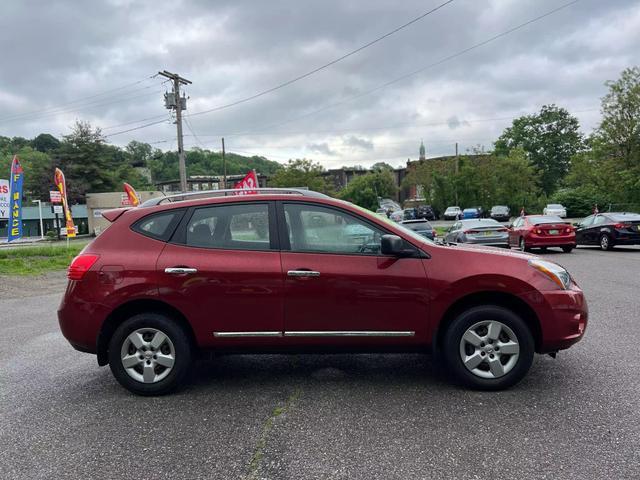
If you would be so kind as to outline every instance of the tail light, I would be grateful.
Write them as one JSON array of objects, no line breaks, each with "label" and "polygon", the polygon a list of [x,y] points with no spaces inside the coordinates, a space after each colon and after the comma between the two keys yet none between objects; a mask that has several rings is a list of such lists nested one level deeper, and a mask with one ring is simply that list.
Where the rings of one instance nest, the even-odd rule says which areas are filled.
[{"label": "tail light", "polygon": [[539,235],[543,233],[541,229],[535,229],[534,232]]},{"label": "tail light", "polygon": [[469,234],[476,234],[480,233],[479,231],[475,230],[466,230],[462,233]]},{"label": "tail light", "polygon": [[570,233],[574,230],[573,229],[572,227],[568,227],[565,229],[565,233]]},{"label": "tail light", "polygon": [[629,227],[629,225],[628,224],[618,223],[613,226],[617,229],[625,229]]},{"label": "tail light", "polygon": [[98,255],[90,254],[80,254],[74,258],[71,264],[68,269],[67,275],[68,279],[73,280],[82,280],[87,271],[92,267],[99,257]]},{"label": "tail light", "polygon": [[502,227],[498,229],[495,231],[502,232],[508,232],[508,228],[504,227]]}]

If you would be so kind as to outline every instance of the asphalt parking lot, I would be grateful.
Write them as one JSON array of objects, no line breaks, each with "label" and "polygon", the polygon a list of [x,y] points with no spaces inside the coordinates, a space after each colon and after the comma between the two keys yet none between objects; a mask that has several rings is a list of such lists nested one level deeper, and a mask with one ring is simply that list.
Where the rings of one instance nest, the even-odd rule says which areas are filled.
[{"label": "asphalt parking lot", "polygon": [[196,365],[190,385],[179,393],[157,399],[132,396],[117,384],[107,367],[98,368],[94,357],[74,351],[59,332],[55,312],[61,294],[62,276],[54,276],[44,283],[24,282],[24,298],[10,298],[5,289],[0,297],[0,475],[4,479],[130,478],[151,479],[410,479],[548,478],[553,479],[640,479],[640,247],[603,251],[583,247],[570,254],[548,252],[545,256],[566,266],[585,291],[590,306],[590,324],[584,340],[555,359],[538,355],[527,378],[511,390],[495,393],[467,391],[448,384],[426,355],[359,355],[229,356]]}]

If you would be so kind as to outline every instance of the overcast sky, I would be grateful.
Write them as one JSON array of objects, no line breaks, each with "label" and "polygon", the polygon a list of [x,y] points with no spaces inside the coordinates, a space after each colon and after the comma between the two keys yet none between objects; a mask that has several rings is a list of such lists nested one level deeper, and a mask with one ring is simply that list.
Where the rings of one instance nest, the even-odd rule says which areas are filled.
[{"label": "overcast sky", "polygon": [[[0,22],[0,42],[3,51],[0,73],[0,135],[32,137],[43,132],[59,136],[68,133],[75,120],[85,120],[111,134],[163,119],[159,124],[108,137],[113,144],[124,145],[133,139],[151,143],[164,150],[176,148],[175,129],[163,104],[162,93],[168,88],[161,77],[150,78],[160,70],[175,71],[194,83],[186,88],[189,99],[184,147],[202,146],[218,150],[222,134],[230,152],[261,154],[276,161],[305,157],[320,161],[326,168],[385,161],[397,167],[416,155],[423,139],[429,156],[452,154],[457,141],[462,152],[479,144],[489,148],[513,117],[538,111],[543,104],[556,103],[577,115],[586,134],[598,123],[600,98],[606,91],[604,81],[617,78],[623,69],[640,63],[640,2],[629,0],[584,0],[497,40],[430,68],[426,67],[562,5],[564,0],[457,0],[373,46],[295,84],[234,107],[200,115],[196,113],[251,96],[329,62],[441,4],[444,0],[285,0],[64,1],[3,0]],[[365,95],[369,91],[422,68],[421,72]]]}]

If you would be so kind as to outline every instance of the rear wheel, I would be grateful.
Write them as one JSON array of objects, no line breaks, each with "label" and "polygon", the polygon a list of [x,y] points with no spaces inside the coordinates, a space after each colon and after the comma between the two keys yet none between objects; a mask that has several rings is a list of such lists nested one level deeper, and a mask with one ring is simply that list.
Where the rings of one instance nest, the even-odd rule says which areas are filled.
[{"label": "rear wheel", "polygon": [[191,345],[185,332],[174,320],[162,314],[149,312],[135,315],[122,323],[116,330],[109,343],[109,362],[112,373],[119,383],[131,392],[141,395],[160,395],[165,394],[179,387],[188,372],[191,361]]},{"label": "rear wheel", "polygon": [[469,387],[482,390],[498,390],[510,387],[522,379],[528,371],[533,361],[534,349],[533,337],[526,323],[515,313],[502,307],[489,305],[471,308],[455,318],[445,333],[442,354],[449,370],[459,382]]},{"label": "rear wheel", "polygon": [[571,253],[574,248],[573,246],[563,246],[562,249],[564,253]]},{"label": "rear wheel", "polygon": [[523,237],[521,237],[519,241],[519,249],[523,252],[528,252],[529,250],[526,246],[525,241]]},{"label": "rear wheel", "polygon": [[610,250],[614,247],[613,243],[610,238],[608,234],[601,234],[599,243],[602,250]]}]

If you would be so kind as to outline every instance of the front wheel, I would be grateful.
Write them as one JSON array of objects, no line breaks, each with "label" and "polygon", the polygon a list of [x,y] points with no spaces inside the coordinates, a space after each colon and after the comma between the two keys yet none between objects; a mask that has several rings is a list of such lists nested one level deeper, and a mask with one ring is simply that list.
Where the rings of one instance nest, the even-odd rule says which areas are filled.
[{"label": "front wheel", "polygon": [[118,382],[132,393],[149,396],[165,394],[179,387],[188,372],[191,361],[191,346],[188,337],[182,327],[170,318],[162,314],[149,312],[135,315],[125,321],[117,328],[110,341],[108,354],[111,371]]},{"label": "front wheel", "polygon": [[603,250],[610,250],[613,248],[613,244],[610,238],[607,234],[602,234],[600,237],[600,242],[599,240],[600,248]]},{"label": "front wheel", "polygon": [[445,334],[443,344],[443,355],[448,369],[460,383],[472,388],[482,390],[498,390],[507,388],[515,384],[525,376],[532,363],[535,349],[533,337],[526,323],[515,313],[502,307],[489,305],[475,307],[462,313],[453,320]]}]

